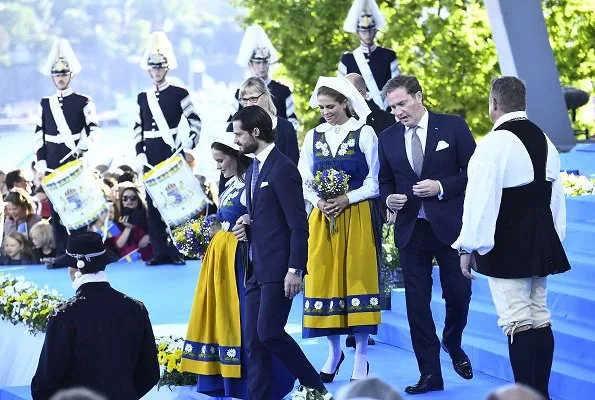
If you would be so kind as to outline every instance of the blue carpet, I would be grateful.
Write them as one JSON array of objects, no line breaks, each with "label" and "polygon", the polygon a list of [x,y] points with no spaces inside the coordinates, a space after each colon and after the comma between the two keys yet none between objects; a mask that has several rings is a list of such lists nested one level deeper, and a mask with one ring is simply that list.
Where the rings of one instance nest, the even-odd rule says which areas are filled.
[{"label": "blue carpet", "polygon": [[[200,262],[190,262],[185,266],[162,266],[149,268],[140,263],[126,264],[115,264],[108,267],[107,272],[112,286],[144,302],[147,307],[154,325],[187,323],[200,266]],[[412,352],[385,344],[380,343],[369,348],[370,376],[380,377],[402,392],[404,387],[417,381],[418,375],[416,360]],[[506,382],[478,372],[472,381],[465,381],[454,372],[449,361],[446,357],[443,361],[443,371],[446,390],[416,397],[416,398],[469,399],[483,399],[494,388]],[[15,275],[21,275],[41,286],[47,286],[61,292],[63,296],[68,297],[73,293],[66,270],[48,270],[41,266],[28,266],[15,268],[0,267],[0,272],[9,272]],[[302,299],[300,295],[294,303],[287,327],[288,332],[298,341],[313,364],[319,369],[326,359],[327,349],[326,339],[322,338],[301,340],[301,309]],[[336,381],[327,387],[334,393],[350,379],[354,351],[350,349],[345,351],[346,359]],[[7,388],[4,390],[0,389],[0,400],[28,399],[28,388]],[[391,319],[389,314],[385,314],[385,318]]]}]

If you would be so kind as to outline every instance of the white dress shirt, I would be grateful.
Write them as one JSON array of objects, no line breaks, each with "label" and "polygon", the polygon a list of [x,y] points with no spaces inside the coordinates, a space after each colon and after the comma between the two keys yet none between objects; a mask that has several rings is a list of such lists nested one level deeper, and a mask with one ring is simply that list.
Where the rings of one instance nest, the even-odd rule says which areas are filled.
[{"label": "white dress shirt", "polygon": [[[261,173],[263,165],[271,152],[275,146],[274,142],[272,143],[271,143],[265,148],[256,156],[254,157],[260,162],[259,167],[259,174]],[[240,202],[243,206],[247,206],[246,195],[247,190],[243,190],[245,191],[241,194],[240,201]],[[247,184],[251,185],[251,182],[247,182]],[[253,196],[253,193],[250,194]]]},{"label": "white dress shirt", "polygon": [[[316,128],[317,132],[325,133],[325,138],[333,157],[337,154],[338,149],[349,133],[361,128],[358,146],[364,154],[368,165],[369,171],[360,188],[348,192],[347,195],[350,204],[358,203],[366,199],[377,197],[379,193],[378,174],[379,170],[378,149],[378,140],[376,135],[371,127],[351,117],[347,122],[342,125],[331,125],[327,123],[323,123]],[[314,166],[314,157],[313,140],[314,128],[305,135],[298,164],[298,169],[302,177],[303,183],[304,196],[315,208],[320,198],[306,183],[314,178],[313,170]]]},{"label": "white dress shirt", "polygon": [[[532,182],[534,178],[533,166],[529,155],[525,147],[517,136],[511,132],[506,130],[493,131],[501,124],[515,118],[527,118],[525,111],[506,113],[496,121],[492,131],[479,142],[475,151],[468,164],[468,180],[464,204],[463,225],[459,238],[451,246],[456,249],[463,249],[469,252],[476,250],[481,256],[487,253],[494,247],[494,237],[496,226],[496,222],[499,212],[503,188],[518,187]],[[560,240],[564,239],[566,226],[566,213],[564,193],[560,177],[560,158],[557,150],[551,141],[546,136],[548,151],[546,167],[546,179],[552,183],[551,207],[555,228]]]},{"label": "white dress shirt", "polygon": [[[425,157],[426,151],[426,146],[428,125],[429,115],[426,109],[424,113],[417,126],[417,134],[421,142],[422,147]],[[413,164],[411,144],[412,140],[413,130],[412,128],[406,128],[404,137],[405,141],[405,147],[408,160],[412,168],[414,168]]]}]

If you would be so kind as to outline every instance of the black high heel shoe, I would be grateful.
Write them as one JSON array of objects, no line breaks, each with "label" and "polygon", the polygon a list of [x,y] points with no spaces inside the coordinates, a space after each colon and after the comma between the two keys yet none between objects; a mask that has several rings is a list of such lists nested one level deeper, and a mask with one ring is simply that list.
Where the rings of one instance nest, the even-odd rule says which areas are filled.
[{"label": "black high heel shoe", "polygon": [[[367,364],[367,372],[366,377],[368,376],[370,368],[370,365],[368,361]],[[351,378],[350,381],[351,382],[360,380],[361,379],[357,379]]]},{"label": "black high heel shoe", "polygon": [[330,373],[325,373],[321,371],[320,374],[321,381],[324,383],[332,383],[335,377],[338,373],[341,365],[345,358],[343,351],[342,350],[340,360],[334,372],[335,373],[328,374]]}]

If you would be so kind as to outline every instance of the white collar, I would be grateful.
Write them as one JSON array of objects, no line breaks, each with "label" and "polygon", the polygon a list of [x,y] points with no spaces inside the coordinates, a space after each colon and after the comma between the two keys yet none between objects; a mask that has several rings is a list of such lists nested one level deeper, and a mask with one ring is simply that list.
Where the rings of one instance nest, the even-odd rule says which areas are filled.
[{"label": "white collar", "polygon": [[264,80],[264,81],[267,86],[269,85],[272,80],[273,79],[269,77],[268,76],[266,80]]},{"label": "white collar", "polygon": [[370,54],[376,50],[378,46],[375,44],[370,48],[367,46],[360,44],[359,48],[360,47],[362,49],[363,53],[367,53]]},{"label": "white collar", "polygon": [[[364,121],[357,120],[351,116],[344,124],[340,125],[341,130],[346,129],[349,131],[353,131],[358,129],[364,125]],[[316,131],[323,133],[333,130],[337,125],[331,125],[326,122],[316,127]]]},{"label": "white collar", "polygon": [[[420,129],[427,131],[429,120],[429,113],[425,107],[424,108],[424,113],[421,118],[417,125]],[[413,127],[406,127],[406,132],[408,133],[411,129]]]},{"label": "white collar", "polygon": [[228,180],[225,184],[225,186],[226,188],[230,186],[236,182],[238,180],[236,176],[234,176]]},{"label": "white collar", "polygon": [[499,117],[494,124],[493,128],[491,129],[493,130],[502,124],[516,118],[527,118],[527,116],[526,111],[517,111],[513,112],[507,113]]},{"label": "white collar", "polygon": [[79,271],[75,271],[75,278],[72,283],[72,286],[76,293],[83,284],[93,282],[108,282],[107,276],[104,271],[99,271],[95,273],[83,274]]},{"label": "white collar", "polygon": [[160,85],[157,85],[153,84],[153,88],[156,92],[160,92],[164,90],[169,86],[169,83],[166,79],[165,82]]},{"label": "white collar", "polygon": [[56,93],[57,96],[62,98],[70,95],[74,93],[72,88],[70,86],[64,90],[57,90]]},{"label": "white collar", "polygon": [[274,142],[272,143],[271,143],[266,147],[255,157],[260,163],[262,168],[268,156],[271,152],[275,146]]}]

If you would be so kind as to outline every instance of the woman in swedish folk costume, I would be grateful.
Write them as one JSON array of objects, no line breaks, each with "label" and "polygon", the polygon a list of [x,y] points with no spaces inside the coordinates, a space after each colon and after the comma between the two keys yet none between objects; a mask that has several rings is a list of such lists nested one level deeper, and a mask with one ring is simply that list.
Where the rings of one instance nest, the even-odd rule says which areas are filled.
[{"label": "woman in swedish folk costume", "polygon": [[[369,334],[375,334],[380,320],[378,269],[370,199],[377,197],[379,193],[377,176],[379,168],[377,152],[377,138],[372,128],[364,122],[370,110],[365,101],[354,86],[343,77],[320,77],[310,100],[311,107],[319,107],[326,122],[311,130],[306,134],[299,161],[298,168],[303,178],[305,198],[315,206],[309,218],[308,271],[305,281],[303,338],[327,336],[329,347],[329,355],[320,373],[323,382],[332,382],[344,358],[340,345],[340,334],[355,334],[356,350],[351,379],[364,379],[368,374],[367,347]],[[347,193],[326,200],[310,186],[316,174],[330,169],[343,172],[349,176]],[[349,109],[349,102],[360,119],[352,118]],[[335,232],[330,232],[333,225],[337,226]]]},{"label": "woman in swedish folk costume", "polygon": [[[244,286],[245,271],[247,264],[247,249],[245,243],[240,243],[231,232],[231,228],[240,216],[248,212],[243,201],[245,183],[244,175],[252,159],[240,153],[234,139],[233,133],[227,132],[220,135],[211,145],[212,155],[223,176],[228,179],[224,190],[219,196],[219,207],[216,215],[222,227],[213,237],[205,253],[196,290],[182,356],[181,370],[198,374],[197,391],[213,397],[227,397],[247,399],[248,395],[246,379],[247,357],[242,337]],[[279,364],[273,369],[276,379],[275,398],[282,398],[292,390],[295,379],[288,371]]]}]

